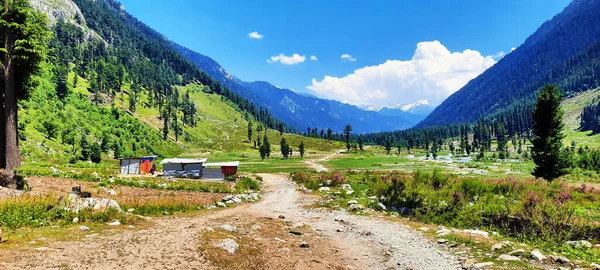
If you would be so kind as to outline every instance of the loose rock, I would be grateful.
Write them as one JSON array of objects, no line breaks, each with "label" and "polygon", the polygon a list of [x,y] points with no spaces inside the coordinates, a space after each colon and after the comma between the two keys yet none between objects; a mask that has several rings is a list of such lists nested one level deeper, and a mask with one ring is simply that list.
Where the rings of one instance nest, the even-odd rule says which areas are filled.
[{"label": "loose rock", "polygon": [[555,261],[559,263],[564,264],[570,263],[570,260],[565,257],[561,256],[556,256],[555,259]]},{"label": "loose rock", "polygon": [[239,246],[234,240],[227,238],[229,239],[224,239],[215,247],[219,247],[227,251],[232,254],[236,252],[239,247]]},{"label": "loose rock", "polygon": [[347,204],[350,205],[359,203],[355,200],[350,200],[350,202],[349,200]]},{"label": "loose rock", "polygon": [[477,263],[473,265],[473,268],[477,269],[481,269],[486,267],[494,265],[494,263],[492,262],[484,262],[480,263]]},{"label": "loose rock", "polygon": [[79,218],[77,217],[73,218],[72,224],[73,223],[75,224],[79,222]]},{"label": "loose rock", "polygon": [[226,224],[222,224],[224,225],[220,225],[215,228],[218,228],[226,231],[233,232],[239,232],[239,229],[238,231],[237,227]]},{"label": "loose rock", "polygon": [[219,207],[227,207],[225,203],[221,202],[218,202],[217,205]]},{"label": "loose rock", "polygon": [[305,242],[301,242],[301,245],[300,243],[299,247],[304,248],[308,248],[310,247],[309,243]]},{"label": "loose rock", "polygon": [[90,230],[89,227],[85,226],[81,226],[80,225],[79,230],[84,231],[89,231]]},{"label": "loose rock", "polygon": [[565,244],[573,246],[575,248],[592,248],[592,244],[588,241],[584,240],[581,240],[577,241],[569,241],[565,242]]},{"label": "loose rock", "polygon": [[117,220],[115,220],[112,222],[107,224],[110,226],[117,226],[122,224]]},{"label": "loose rock", "polygon": [[508,261],[520,261],[520,258],[518,257],[506,254],[502,254],[504,255],[500,255],[497,259],[497,260]]},{"label": "loose rock", "polygon": [[542,261],[546,259],[546,255],[545,257],[539,250],[535,249],[536,250],[531,251],[531,256],[536,259],[540,261]]},{"label": "loose rock", "polygon": [[494,244],[491,248],[491,250],[492,252],[498,250],[502,249],[504,246],[504,244],[500,243],[496,243],[498,244]]},{"label": "loose rock", "polygon": [[524,254],[525,252],[525,250],[523,249],[517,249],[515,250],[514,250],[508,253],[508,255],[513,255]]}]

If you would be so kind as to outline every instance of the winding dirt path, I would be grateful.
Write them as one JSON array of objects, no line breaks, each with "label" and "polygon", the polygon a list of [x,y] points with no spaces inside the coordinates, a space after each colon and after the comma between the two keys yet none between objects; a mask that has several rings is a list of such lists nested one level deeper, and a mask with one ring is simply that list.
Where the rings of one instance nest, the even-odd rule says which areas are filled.
[{"label": "winding dirt path", "polygon": [[306,165],[307,164],[318,172],[322,172],[330,170],[322,164],[318,163],[320,162],[324,162],[343,152],[343,150],[339,150],[334,153],[322,158],[318,159],[305,160]]},{"label": "winding dirt path", "polygon": [[[256,242],[263,241],[259,245],[264,255],[272,259],[264,265],[250,265],[252,269],[389,269],[459,269],[459,263],[453,256],[439,249],[437,245],[406,226],[380,218],[351,215],[346,212],[320,208],[313,209],[304,207],[313,204],[319,198],[296,191],[296,185],[283,175],[263,174],[265,194],[260,202],[191,216],[153,218],[153,226],[140,230],[130,229],[116,230],[110,234],[89,232],[79,242],[49,242],[44,251],[19,249],[9,256],[9,262],[0,262],[0,268],[5,269],[213,269],[218,268],[199,251],[201,233],[208,227],[226,223],[243,226],[239,223],[260,224],[261,220],[302,227],[308,224],[310,233],[305,234],[307,241],[312,241],[309,249],[298,248],[297,244],[285,243],[291,248],[272,247],[286,241],[266,240],[246,232],[238,238]],[[287,255],[278,254],[282,250],[286,250]]]}]

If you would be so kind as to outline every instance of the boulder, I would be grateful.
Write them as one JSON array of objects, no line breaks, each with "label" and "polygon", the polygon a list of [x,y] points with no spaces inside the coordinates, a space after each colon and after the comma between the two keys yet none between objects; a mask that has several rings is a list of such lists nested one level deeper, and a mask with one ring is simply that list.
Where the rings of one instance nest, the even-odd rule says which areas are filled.
[{"label": "boulder", "polygon": [[97,210],[114,209],[120,212],[123,211],[119,205],[115,200],[98,198],[82,198],[76,194],[70,193],[67,197],[66,201],[64,203],[64,208],[74,212],[78,212],[82,210],[87,208]]},{"label": "boulder", "polygon": [[222,202],[217,202],[217,206],[220,207],[226,207],[226,204]]},{"label": "boulder", "polygon": [[464,230],[464,232],[469,234],[472,235],[477,235],[481,236],[485,238],[487,238],[489,237],[489,233],[484,231],[476,230],[470,230],[466,229],[468,230]]},{"label": "boulder", "polygon": [[219,247],[227,251],[232,254],[236,252],[239,247],[239,245],[232,239],[227,238],[220,241],[220,243],[215,246],[218,247]]},{"label": "boulder", "polygon": [[534,250],[530,252],[532,253],[530,253],[533,258],[539,261],[542,261],[546,259],[546,256],[545,256],[537,249]]},{"label": "boulder", "polygon": [[347,209],[352,212],[353,211],[359,210],[363,210],[364,208],[364,206],[359,204],[353,204]]},{"label": "boulder", "polygon": [[477,263],[473,265],[473,268],[476,269],[484,269],[486,267],[494,265],[494,263],[492,262],[484,262],[480,263]]},{"label": "boulder", "polygon": [[117,220],[114,220],[114,221],[107,224],[110,226],[118,226],[122,224]]},{"label": "boulder", "polygon": [[223,202],[226,202],[232,199],[233,197],[233,195],[228,195],[224,197],[220,200]]},{"label": "boulder", "polygon": [[228,200],[227,202],[226,200],[226,204],[234,204],[236,203],[232,200]]},{"label": "boulder", "polygon": [[237,227],[226,224],[221,225],[215,227],[226,231],[233,232],[239,232],[239,229],[238,231]]},{"label": "boulder", "polygon": [[232,200],[237,204],[242,203],[242,200],[240,198],[236,197],[235,196]]},{"label": "boulder", "polygon": [[506,261],[520,261],[520,258],[518,257],[506,254],[502,254],[504,255],[500,255],[497,259],[497,260]]}]

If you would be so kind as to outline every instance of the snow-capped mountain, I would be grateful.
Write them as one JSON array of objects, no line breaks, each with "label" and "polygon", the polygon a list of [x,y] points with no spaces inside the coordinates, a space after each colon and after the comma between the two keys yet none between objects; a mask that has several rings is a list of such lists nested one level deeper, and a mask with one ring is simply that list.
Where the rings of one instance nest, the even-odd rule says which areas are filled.
[{"label": "snow-capped mountain", "polygon": [[383,106],[372,104],[362,105],[356,106],[362,109],[368,111],[374,111],[379,112],[385,114],[394,114],[393,111],[401,111],[415,114],[420,115],[426,115],[430,113],[434,108],[427,100],[420,100],[416,102],[408,104],[390,104]]}]

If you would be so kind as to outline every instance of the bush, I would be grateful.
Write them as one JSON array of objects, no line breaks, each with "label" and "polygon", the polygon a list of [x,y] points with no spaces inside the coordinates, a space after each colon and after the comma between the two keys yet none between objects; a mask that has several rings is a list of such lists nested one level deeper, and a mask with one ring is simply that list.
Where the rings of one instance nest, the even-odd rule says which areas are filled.
[{"label": "bush", "polygon": [[248,190],[259,191],[260,187],[257,181],[249,177],[242,177],[241,179],[236,182],[235,189],[238,191],[244,191]]}]

